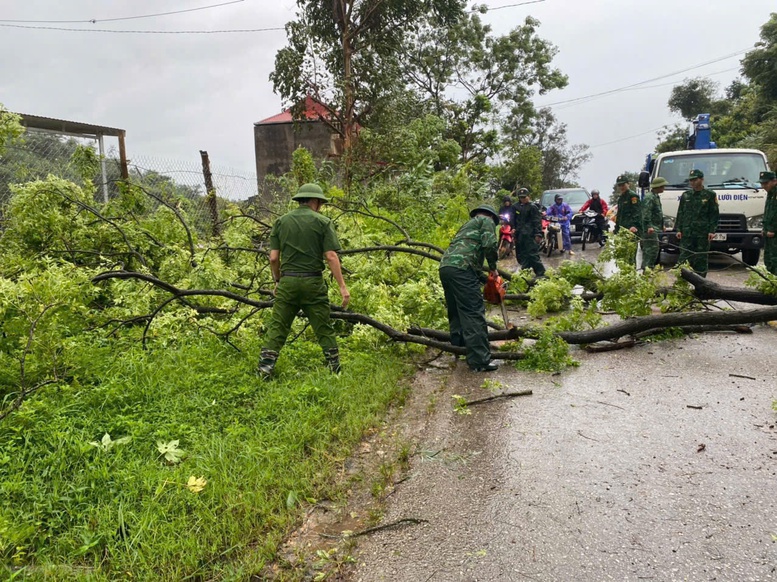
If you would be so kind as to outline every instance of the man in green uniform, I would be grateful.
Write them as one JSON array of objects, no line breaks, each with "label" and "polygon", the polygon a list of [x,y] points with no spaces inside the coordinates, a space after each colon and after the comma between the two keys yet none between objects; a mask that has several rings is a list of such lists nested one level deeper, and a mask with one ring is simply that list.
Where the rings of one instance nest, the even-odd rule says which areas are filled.
[{"label": "man in green uniform", "polygon": [[494,226],[499,223],[499,217],[493,207],[483,204],[470,212],[470,220],[460,228],[442,257],[439,270],[439,275],[444,291],[452,345],[466,347],[466,361],[471,370],[488,372],[498,369],[497,365],[492,363],[480,277],[482,267],[485,259],[492,274],[496,274],[498,245]]},{"label": "man in green uniform", "polygon": [[319,186],[315,184],[304,184],[292,199],[299,202],[299,207],[276,220],[272,228],[270,239],[270,266],[275,285],[275,301],[259,363],[258,372],[267,379],[271,376],[280,351],[285,343],[295,316],[301,310],[306,315],[322,349],[327,363],[333,372],[340,373],[339,353],[335,333],[330,317],[330,308],[326,283],[323,278],[324,259],[339,286],[343,309],[348,305],[350,295],[343,278],[337,251],[341,248],[330,219],[320,214],[320,209],[328,200]]},{"label": "man in green uniform", "polygon": [[[640,239],[643,233],[642,210],[640,196],[631,189],[626,175],[620,175],[616,180],[616,186],[620,194],[617,201],[617,208],[615,232],[622,228],[628,230]],[[632,258],[632,262],[636,261],[636,251]]]},{"label": "man in green uniform", "polygon": [[777,275],[777,238],[775,235],[777,232],[777,176],[775,172],[767,171],[760,172],[759,180],[763,189],[767,191],[767,195],[763,223],[763,229],[765,238],[764,249],[764,263],[767,270],[773,275]]},{"label": "man in green uniform", "polygon": [[545,275],[545,268],[540,259],[538,245],[542,239],[542,221],[540,209],[536,205],[531,203],[528,190],[522,187],[517,193],[519,204],[515,209],[516,253],[517,260],[523,269],[532,268],[537,278]]},{"label": "man in green uniform", "polygon": [[668,182],[664,177],[657,177],[650,184],[651,191],[646,193],[642,202],[642,208],[643,226],[645,231],[642,240],[642,269],[652,268],[657,264],[660,250],[659,239],[659,233],[663,231],[663,214],[661,202],[659,195],[663,193]]},{"label": "man in green uniform", "polygon": [[711,241],[718,225],[719,215],[719,207],[715,192],[705,188],[703,183],[704,175],[701,170],[693,169],[689,175],[690,189],[683,192],[679,204],[675,226],[677,233],[677,238],[680,242],[680,255],[678,261],[681,264],[687,261],[693,270],[705,277],[708,271],[708,255]]}]

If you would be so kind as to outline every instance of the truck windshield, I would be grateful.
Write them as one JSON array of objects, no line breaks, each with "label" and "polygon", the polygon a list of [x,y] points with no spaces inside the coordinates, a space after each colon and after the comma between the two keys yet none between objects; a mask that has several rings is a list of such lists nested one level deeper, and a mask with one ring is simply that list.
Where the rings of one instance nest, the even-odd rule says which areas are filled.
[{"label": "truck windshield", "polygon": [[665,157],[661,159],[657,175],[665,178],[669,183],[668,188],[689,188],[688,176],[691,170],[698,169],[704,173],[704,183],[706,188],[728,189],[759,188],[759,172],[766,170],[766,165],[763,157],[756,153],[720,153],[712,154],[685,154]]}]

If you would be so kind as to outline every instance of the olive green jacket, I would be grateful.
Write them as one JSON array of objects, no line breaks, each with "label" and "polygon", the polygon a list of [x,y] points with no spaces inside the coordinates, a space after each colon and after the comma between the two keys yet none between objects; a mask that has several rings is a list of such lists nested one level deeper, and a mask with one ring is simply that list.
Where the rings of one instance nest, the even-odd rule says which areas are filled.
[{"label": "olive green jacket", "polygon": [[681,197],[674,229],[684,236],[695,237],[704,236],[716,231],[719,218],[719,207],[715,192],[705,188],[698,192],[691,189],[684,192]]}]

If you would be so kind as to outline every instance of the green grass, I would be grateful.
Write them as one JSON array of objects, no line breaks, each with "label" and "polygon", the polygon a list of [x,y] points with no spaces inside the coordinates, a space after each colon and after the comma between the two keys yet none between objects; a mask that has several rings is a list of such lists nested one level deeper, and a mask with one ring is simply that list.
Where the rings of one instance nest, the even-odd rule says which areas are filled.
[{"label": "green grass", "polygon": [[[91,347],[82,378],[74,378],[70,384],[46,387],[0,425],[0,576],[29,580],[242,580],[260,571],[302,513],[301,502],[339,496],[334,479],[337,468],[367,428],[377,425],[388,405],[402,398],[405,368],[397,354],[380,348],[368,354],[343,349],[344,374],[333,377],[323,365],[319,347],[300,340],[283,351],[275,380],[263,383],[254,375],[256,344],[240,354],[211,337],[200,337],[177,346],[144,351],[135,345],[114,353]],[[157,441],[175,441],[185,453],[181,463],[169,464],[157,450]],[[113,441],[128,436],[130,441],[104,449],[91,445],[107,432]],[[206,478],[206,487],[197,494],[185,487],[190,476]]]}]

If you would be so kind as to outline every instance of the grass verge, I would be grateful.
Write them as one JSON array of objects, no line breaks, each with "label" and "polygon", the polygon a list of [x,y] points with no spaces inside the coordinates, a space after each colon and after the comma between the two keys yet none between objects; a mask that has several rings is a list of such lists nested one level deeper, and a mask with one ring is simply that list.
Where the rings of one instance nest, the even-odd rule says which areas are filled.
[{"label": "grass verge", "polygon": [[254,375],[254,360],[211,337],[188,338],[178,346],[144,351],[135,345],[113,353],[90,346],[84,376],[42,391],[0,425],[0,576],[22,580],[243,580],[262,569],[301,514],[301,502],[338,496],[334,477],[343,460],[367,429],[378,424],[386,408],[403,396],[402,375],[408,371],[394,350],[377,348],[368,353],[343,350],[344,373],[333,377],[322,364],[319,348],[302,340],[284,349],[275,380],[263,383]]}]

